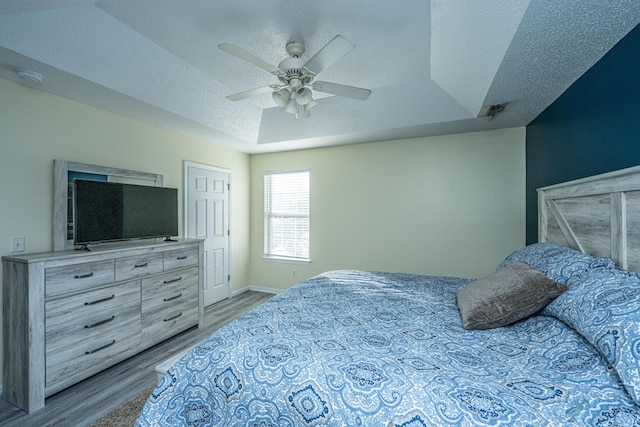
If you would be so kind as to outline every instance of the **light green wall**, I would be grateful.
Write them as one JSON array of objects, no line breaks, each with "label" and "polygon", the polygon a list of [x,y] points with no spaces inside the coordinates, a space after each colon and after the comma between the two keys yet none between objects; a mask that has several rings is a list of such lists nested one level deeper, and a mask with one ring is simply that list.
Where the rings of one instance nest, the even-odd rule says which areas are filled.
[{"label": "light green wall", "polygon": [[[232,250],[234,291],[250,285],[284,289],[301,280],[330,269],[349,268],[474,277],[488,274],[505,255],[524,244],[525,132],[523,128],[250,156],[0,79],[0,256],[9,254],[12,236],[26,237],[26,252],[50,251],[52,247],[53,158],[164,174],[164,186],[177,187],[182,199],[183,161],[188,160],[232,170]],[[262,261],[263,241],[263,171],[298,169],[311,169],[311,265]],[[180,230],[182,234],[182,212],[180,208]],[[290,275],[295,268],[297,277]]]},{"label": "light green wall", "polygon": [[[0,255],[9,255],[12,236],[26,237],[26,252],[51,251],[52,245],[53,159],[58,159],[163,174],[165,186],[179,188],[179,200],[183,199],[183,161],[188,160],[232,170],[233,183],[232,208],[232,238],[233,284],[235,289],[248,286],[249,279],[249,155],[233,151],[56,96],[0,79]],[[180,208],[179,227],[182,235],[182,209]]]},{"label": "light green wall", "polygon": [[[363,269],[467,277],[479,277],[491,273],[503,258],[525,242],[525,128],[510,129],[279,153],[251,156],[251,283],[256,286],[284,289],[301,280],[331,269]],[[311,171],[310,253],[311,263],[307,265],[263,260],[263,175],[265,171],[307,169]],[[297,276],[292,278],[292,270],[296,270]]]}]

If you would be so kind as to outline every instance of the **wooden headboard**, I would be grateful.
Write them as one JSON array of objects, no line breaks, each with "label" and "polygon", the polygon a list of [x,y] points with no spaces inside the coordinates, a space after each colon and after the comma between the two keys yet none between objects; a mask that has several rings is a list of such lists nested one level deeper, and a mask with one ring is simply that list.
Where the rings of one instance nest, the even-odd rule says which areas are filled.
[{"label": "wooden headboard", "polygon": [[640,165],[612,172],[549,186],[538,189],[538,242],[550,242],[564,245],[594,256],[612,258],[619,268],[640,272]]}]

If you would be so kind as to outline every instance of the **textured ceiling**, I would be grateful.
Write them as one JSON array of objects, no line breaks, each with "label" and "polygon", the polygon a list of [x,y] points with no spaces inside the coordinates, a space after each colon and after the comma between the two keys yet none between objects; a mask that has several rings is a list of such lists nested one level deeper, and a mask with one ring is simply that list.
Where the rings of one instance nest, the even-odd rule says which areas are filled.
[{"label": "textured ceiling", "polygon": [[[28,68],[44,75],[40,89],[241,151],[255,153],[425,136],[526,125],[640,22],[639,0],[420,0],[376,1],[366,0],[307,2],[292,0],[214,2],[210,0],[3,0],[0,4],[0,77],[18,82],[16,68]],[[320,80],[372,89],[372,95],[365,101],[313,93],[318,102],[308,118],[298,120],[275,105],[269,93],[234,102],[225,96],[279,82],[274,75],[216,48],[221,42],[232,42],[274,66],[286,57],[285,46],[290,40],[305,43],[304,59],[309,58],[339,33],[357,47],[318,75]],[[492,120],[482,117],[488,105],[507,102],[506,110]]]}]

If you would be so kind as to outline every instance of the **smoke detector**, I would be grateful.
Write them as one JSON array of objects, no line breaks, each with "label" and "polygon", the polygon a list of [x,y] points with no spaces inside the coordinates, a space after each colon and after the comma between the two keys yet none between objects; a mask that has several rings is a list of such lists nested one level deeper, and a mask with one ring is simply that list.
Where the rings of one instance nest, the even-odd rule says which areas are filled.
[{"label": "smoke detector", "polygon": [[23,68],[19,68],[15,71],[19,81],[19,82],[29,86],[38,86],[42,84],[44,79],[42,74],[35,71]]}]

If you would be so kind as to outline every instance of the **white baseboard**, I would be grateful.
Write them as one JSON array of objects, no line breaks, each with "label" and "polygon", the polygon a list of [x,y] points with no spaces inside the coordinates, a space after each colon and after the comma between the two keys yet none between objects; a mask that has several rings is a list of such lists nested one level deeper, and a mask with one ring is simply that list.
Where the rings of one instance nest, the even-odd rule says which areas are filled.
[{"label": "white baseboard", "polygon": [[238,295],[247,291],[255,291],[269,293],[273,294],[277,294],[283,291],[282,289],[273,288],[260,286],[250,285],[249,285],[237,290],[232,292],[233,297]]}]

